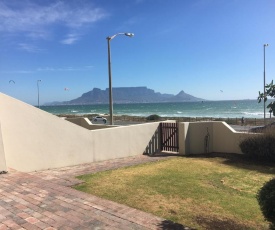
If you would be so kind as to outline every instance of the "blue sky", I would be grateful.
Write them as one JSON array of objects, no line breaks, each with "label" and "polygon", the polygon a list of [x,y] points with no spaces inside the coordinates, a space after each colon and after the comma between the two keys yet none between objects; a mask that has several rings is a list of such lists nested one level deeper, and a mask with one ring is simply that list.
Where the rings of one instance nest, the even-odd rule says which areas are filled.
[{"label": "blue sky", "polygon": [[0,91],[31,104],[37,105],[37,83],[39,79],[40,103],[71,100],[94,88],[108,89],[107,37],[120,32],[130,32],[136,34],[133,38],[118,36],[111,41],[113,87],[123,87],[146,86],[158,92],[176,94],[183,90],[191,95],[209,100],[223,100],[256,99],[259,90],[263,91],[263,44],[268,43],[266,50],[266,82],[269,83],[275,76],[275,0],[129,0],[10,0],[0,0]]}]

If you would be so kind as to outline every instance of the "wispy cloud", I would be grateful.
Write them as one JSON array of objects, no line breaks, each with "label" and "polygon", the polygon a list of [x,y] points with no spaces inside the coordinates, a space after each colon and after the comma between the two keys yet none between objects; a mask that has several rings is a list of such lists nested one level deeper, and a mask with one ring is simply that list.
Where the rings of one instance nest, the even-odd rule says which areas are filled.
[{"label": "wispy cloud", "polygon": [[59,68],[53,67],[49,67],[37,68],[36,71],[43,72],[48,72],[52,71],[50,72],[65,71],[83,71],[88,70],[94,67],[92,66],[77,67],[73,67],[69,66],[70,67],[57,67]]},{"label": "wispy cloud", "polygon": [[73,34],[68,34],[65,39],[62,40],[61,43],[64,44],[70,45],[74,43],[78,40],[80,39],[80,35],[75,33]]},{"label": "wispy cloud", "polygon": [[4,71],[0,71],[0,73],[5,74],[29,74],[45,72],[62,72],[79,71],[87,71],[94,67],[95,66],[88,66],[76,67],[72,67],[68,66],[70,67],[40,67],[36,69],[32,70],[18,70]]},{"label": "wispy cloud", "polygon": [[10,71],[1,71],[0,73],[5,74],[30,74],[35,73],[35,71],[29,70],[14,70]]},{"label": "wispy cloud", "polygon": [[24,43],[20,43],[19,45],[18,43],[19,49],[32,53],[38,53],[42,52],[42,49],[39,48],[31,44]]},{"label": "wispy cloud", "polygon": [[50,4],[46,5],[38,5],[37,1],[23,0],[16,4],[12,1],[4,0],[0,2],[0,33],[20,34],[24,33],[25,36],[35,39],[48,39],[51,35],[54,29],[53,26],[60,26],[68,30],[67,42],[65,38],[63,44],[71,44],[76,41],[79,37],[71,37],[72,31],[76,31],[93,24],[107,16],[106,12],[102,9],[94,6],[88,1],[82,1],[80,5],[73,1],[50,1]]}]

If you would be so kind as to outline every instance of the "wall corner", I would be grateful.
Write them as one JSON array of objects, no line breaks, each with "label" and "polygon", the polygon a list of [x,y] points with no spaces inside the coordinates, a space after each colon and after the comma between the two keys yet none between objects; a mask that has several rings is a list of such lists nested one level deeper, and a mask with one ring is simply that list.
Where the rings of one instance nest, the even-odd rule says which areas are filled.
[{"label": "wall corner", "polygon": [[180,155],[184,155],[188,154],[189,150],[188,152],[187,134],[189,126],[189,122],[180,122],[179,125],[179,153]]}]

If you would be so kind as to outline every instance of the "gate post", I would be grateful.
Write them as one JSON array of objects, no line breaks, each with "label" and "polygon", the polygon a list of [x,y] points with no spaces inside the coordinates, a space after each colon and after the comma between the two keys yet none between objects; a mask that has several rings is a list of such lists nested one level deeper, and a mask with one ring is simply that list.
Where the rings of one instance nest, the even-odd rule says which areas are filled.
[{"label": "gate post", "polygon": [[189,126],[189,122],[181,122],[178,127],[179,127],[178,135],[179,141],[179,154],[183,155],[187,155],[189,152],[188,138],[187,134]]}]

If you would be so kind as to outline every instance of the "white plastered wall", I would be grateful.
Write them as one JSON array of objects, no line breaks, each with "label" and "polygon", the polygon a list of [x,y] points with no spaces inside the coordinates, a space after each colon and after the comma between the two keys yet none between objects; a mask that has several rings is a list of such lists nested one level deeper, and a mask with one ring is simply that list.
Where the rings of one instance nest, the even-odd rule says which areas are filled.
[{"label": "white plastered wall", "polygon": [[227,123],[223,122],[184,122],[179,124],[179,137],[180,141],[179,152],[181,154],[199,154],[206,153],[205,148],[205,144],[204,140],[208,130],[210,136],[209,147],[209,152],[237,153],[242,154],[242,152],[239,146],[240,141],[250,136],[256,134],[251,134],[247,133],[237,132],[228,125]]},{"label": "white plastered wall", "polygon": [[[0,93],[0,170],[4,171],[8,168],[13,168],[20,171],[31,171],[62,167],[92,162],[131,156],[143,154],[154,138],[156,138],[159,122],[122,127],[118,127],[96,130],[91,131],[48,113],[15,99]],[[208,130],[210,137],[208,152],[215,152],[240,153],[239,143],[241,139],[254,134],[248,134],[236,132],[224,122],[185,122],[179,124],[179,144],[180,154],[197,154],[205,152],[204,139]]]},{"label": "white plastered wall", "polygon": [[214,151],[217,152],[238,153],[242,154],[242,152],[239,146],[240,142],[243,138],[247,137],[252,134],[237,132],[226,123],[224,122],[214,122],[213,125],[214,134],[213,132],[214,148],[215,146]]},{"label": "white plastered wall", "polygon": [[214,147],[213,144],[213,123],[211,122],[180,122],[179,125],[179,154],[185,155],[192,154],[200,154],[205,152],[204,140],[208,130],[209,135],[210,135],[208,152],[212,152]]},{"label": "white plastered wall", "polygon": [[6,95],[0,93],[0,119],[1,123],[3,144],[7,167],[26,172],[31,171],[62,167],[79,164],[130,156],[143,154],[143,153],[155,132],[158,127],[158,123],[152,123],[125,127],[121,127],[91,131],[64,120]]}]

